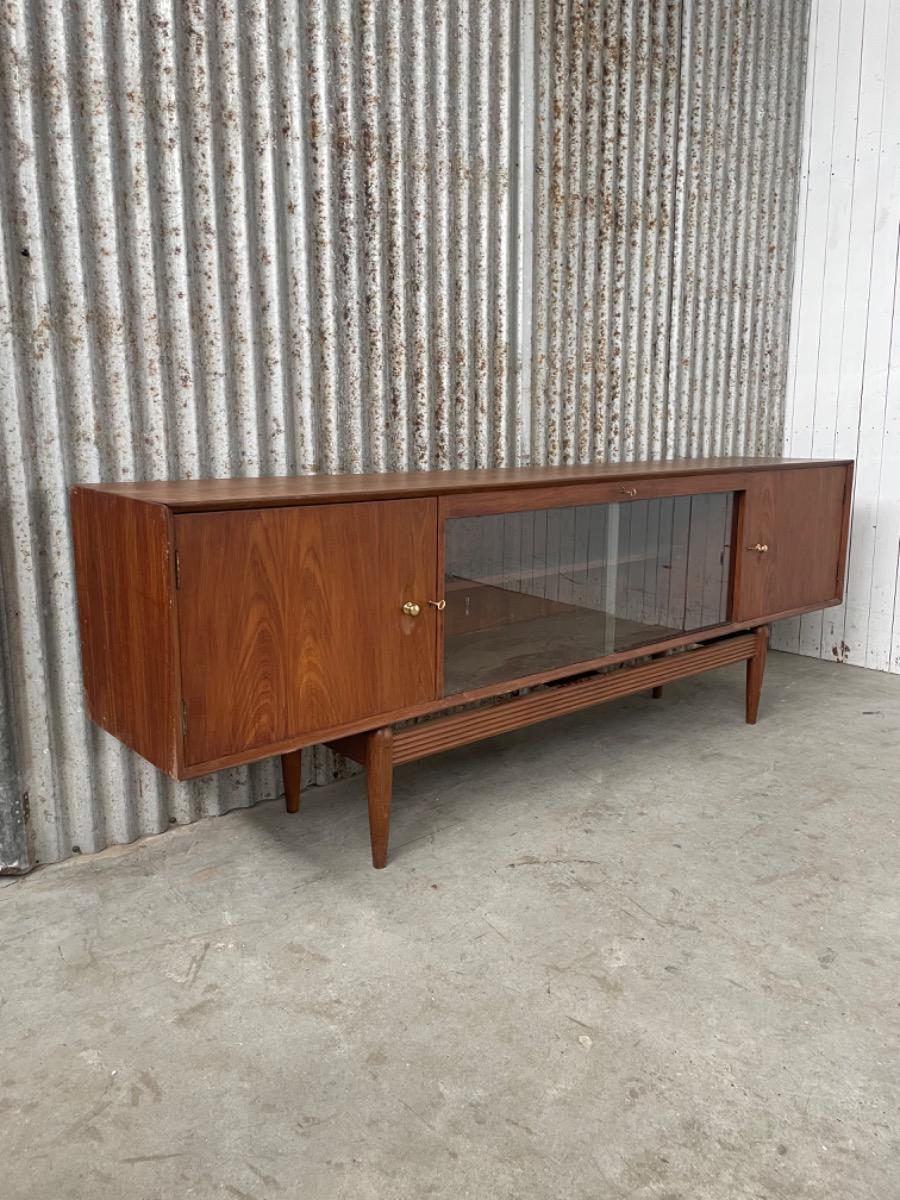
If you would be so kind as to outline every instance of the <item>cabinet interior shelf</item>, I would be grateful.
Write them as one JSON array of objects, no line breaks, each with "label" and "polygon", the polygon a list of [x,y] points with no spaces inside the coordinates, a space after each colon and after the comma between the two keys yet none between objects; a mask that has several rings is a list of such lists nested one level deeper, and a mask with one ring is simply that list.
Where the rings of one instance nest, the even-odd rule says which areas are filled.
[{"label": "cabinet interior shelf", "polygon": [[[567,602],[495,586],[478,581],[454,577],[447,580],[446,595],[444,674],[444,695],[451,695],[488,686],[503,680],[522,678],[554,668],[560,662],[578,663],[593,660],[604,655],[644,647],[681,635],[684,623],[676,625],[643,618],[636,619],[610,613],[603,608]],[[693,627],[703,628],[702,614],[697,612]],[[708,628],[720,623],[716,620],[705,623]]]},{"label": "cabinet interior shelf", "polygon": [[553,668],[560,662],[576,663],[589,661],[605,654],[634,649],[677,636],[682,631],[676,627],[616,618],[602,611],[569,605],[569,611],[464,633],[448,634],[445,641],[445,695],[480,688],[502,680],[523,678]]}]

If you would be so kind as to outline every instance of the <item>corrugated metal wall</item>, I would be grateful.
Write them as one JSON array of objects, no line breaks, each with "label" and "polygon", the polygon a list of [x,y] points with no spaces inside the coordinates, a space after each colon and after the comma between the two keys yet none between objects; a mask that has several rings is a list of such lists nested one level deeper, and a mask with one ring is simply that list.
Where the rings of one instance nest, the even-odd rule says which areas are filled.
[{"label": "corrugated metal wall", "polygon": [[[4,861],[9,867],[89,851],[278,793],[272,763],[176,786],[87,722],[82,707],[66,485],[100,479],[463,466],[774,449],[779,447],[807,6],[787,0],[585,3],[448,0],[310,0],[306,4],[155,0],[64,6],[49,0],[8,0],[0,27],[0,404],[4,485],[0,551],[12,719],[5,782],[14,806]],[[324,780],[334,765],[320,754],[313,769]]]},{"label": "corrugated metal wall", "polygon": [[843,605],[779,624],[773,632],[774,647],[900,674],[900,4],[895,0],[869,0],[866,5],[848,5],[837,0],[815,0],[812,13],[798,236],[798,261],[793,311],[785,451],[798,456],[855,457],[856,469],[846,598]]},{"label": "corrugated metal wall", "polygon": [[552,462],[780,452],[796,205],[797,170],[809,5],[782,0],[697,0],[689,5],[636,0],[623,3],[541,4],[538,17],[533,307],[534,450]]}]

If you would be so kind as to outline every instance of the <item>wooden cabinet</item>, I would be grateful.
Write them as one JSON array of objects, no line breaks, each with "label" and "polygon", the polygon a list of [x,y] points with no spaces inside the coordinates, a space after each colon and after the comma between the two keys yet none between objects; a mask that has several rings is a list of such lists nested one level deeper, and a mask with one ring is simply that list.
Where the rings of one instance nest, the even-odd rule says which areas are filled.
[{"label": "wooden cabinet", "polygon": [[386,862],[392,770],[403,762],[640,690],[659,695],[665,683],[735,661],[747,662],[747,720],[756,721],[769,620],[840,602],[846,553],[852,464],[726,459],[644,464],[261,480],[183,481],[76,487],[71,495],[85,687],[90,715],[97,723],[177,779],[281,754],[288,808],[299,808],[299,749],[324,740],[367,766],[374,865]]}]

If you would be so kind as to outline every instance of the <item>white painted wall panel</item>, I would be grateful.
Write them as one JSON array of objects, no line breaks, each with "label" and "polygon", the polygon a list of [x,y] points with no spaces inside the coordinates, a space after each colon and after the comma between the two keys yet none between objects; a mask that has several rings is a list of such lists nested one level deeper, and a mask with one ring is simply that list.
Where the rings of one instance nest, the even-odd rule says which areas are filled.
[{"label": "white painted wall panel", "polygon": [[812,10],[785,431],[785,453],[801,456],[854,457],[857,461],[846,599],[842,606],[779,624],[773,632],[774,647],[900,674],[900,270],[900,0],[869,0],[855,5],[835,0],[814,0]]}]

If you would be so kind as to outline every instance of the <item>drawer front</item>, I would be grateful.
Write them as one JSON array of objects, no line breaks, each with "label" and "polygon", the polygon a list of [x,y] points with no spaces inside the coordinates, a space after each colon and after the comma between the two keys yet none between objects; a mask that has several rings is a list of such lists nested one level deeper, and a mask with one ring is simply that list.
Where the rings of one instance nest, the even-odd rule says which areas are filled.
[{"label": "drawer front", "polygon": [[442,516],[446,518],[485,515],[600,504],[735,491],[743,488],[750,473],[726,472],[668,478],[627,480],[619,482],[580,483],[540,488],[519,488],[499,491],[443,496],[440,501]]},{"label": "drawer front", "polygon": [[735,620],[761,619],[802,609],[812,609],[841,601],[849,519],[850,468],[844,464],[773,471],[749,477],[738,526],[739,534],[735,557],[734,614]]},{"label": "drawer front", "polygon": [[[436,691],[435,638],[436,610],[427,603],[436,593],[436,500],[418,499],[181,515],[175,519],[179,570],[178,606],[182,691],[185,704],[185,762],[194,765],[293,739],[316,738],[312,735],[433,699]],[[405,603],[419,605],[420,613],[411,617],[402,610]]]}]

